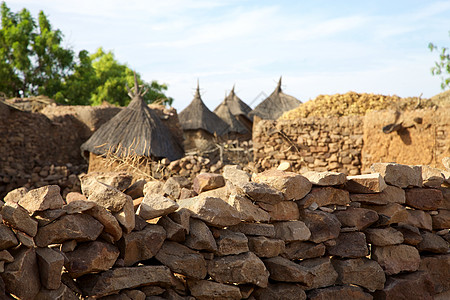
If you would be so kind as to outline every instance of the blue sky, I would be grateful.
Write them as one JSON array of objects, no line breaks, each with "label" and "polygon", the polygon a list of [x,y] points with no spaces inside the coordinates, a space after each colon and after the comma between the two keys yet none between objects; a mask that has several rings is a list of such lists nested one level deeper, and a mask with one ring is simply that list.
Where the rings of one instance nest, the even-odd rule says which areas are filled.
[{"label": "blue sky", "polygon": [[49,17],[51,24],[65,35],[64,43],[77,51],[85,49],[92,53],[99,47],[113,51],[118,60],[140,73],[146,81],[156,80],[169,86],[167,94],[175,99],[173,106],[180,111],[192,101],[198,78],[204,103],[212,110],[219,104],[234,85],[238,96],[253,107],[263,100],[261,95],[268,95],[273,91],[280,76],[283,76],[283,91],[305,102],[321,94],[345,93],[349,91],[385,94],[389,95],[430,97],[441,92],[439,78],[431,76],[430,69],[438,58],[437,52],[431,53],[427,47],[429,42],[442,46],[450,47],[450,1],[415,0],[403,1],[340,1],[320,0],[314,1],[208,0],[131,0],[127,1],[111,0],[14,0],[5,2],[15,12],[25,7],[36,17],[40,9]]}]

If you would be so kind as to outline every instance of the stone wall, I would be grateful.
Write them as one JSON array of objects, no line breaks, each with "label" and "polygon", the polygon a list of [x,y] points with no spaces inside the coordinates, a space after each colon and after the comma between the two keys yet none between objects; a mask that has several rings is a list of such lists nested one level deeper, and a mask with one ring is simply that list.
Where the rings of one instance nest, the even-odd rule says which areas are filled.
[{"label": "stone wall", "polygon": [[71,193],[63,200],[58,186],[52,185],[29,191],[23,188],[12,191],[5,198],[1,211],[0,288],[1,298],[38,299],[179,299],[307,299],[448,299],[450,292],[450,257],[449,250],[450,232],[450,173],[430,168],[391,164],[374,164],[372,174],[347,177],[344,173],[326,172],[309,172],[302,174],[271,170],[251,176],[236,166],[225,166],[222,174],[202,173],[191,182],[182,177],[172,177],[165,181],[139,181],[130,186],[133,177],[125,173],[92,173],[81,177],[82,193]]},{"label": "stone wall", "polygon": [[335,171],[353,175],[361,173],[361,154],[363,143],[363,117],[357,116],[340,117],[320,118],[315,117],[293,120],[281,120],[277,121],[263,120],[254,122],[253,137],[255,167],[259,170],[264,170],[276,167],[282,162],[289,162],[293,170],[299,171],[306,169],[318,171]]}]

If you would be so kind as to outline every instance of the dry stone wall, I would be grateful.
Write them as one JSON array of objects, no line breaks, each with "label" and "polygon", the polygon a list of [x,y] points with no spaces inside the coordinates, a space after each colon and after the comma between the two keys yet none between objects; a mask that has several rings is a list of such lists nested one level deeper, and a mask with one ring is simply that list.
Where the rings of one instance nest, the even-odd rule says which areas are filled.
[{"label": "dry stone wall", "polygon": [[172,177],[166,181],[138,181],[133,184],[132,175],[125,173],[93,173],[81,176],[81,193],[69,193],[64,201],[59,186],[51,185],[32,190],[21,188],[10,192],[4,199],[1,210],[0,269],[0,298],[10,299],[12,295],[21,299],[191,299],[385,299],[445,299],[450,293],[450,257],[449,250],[450,232],[450,180],[448,172],[404,165],[381,163],[372,165],[372,174],[349,176],[335,172],[308,172],[302,174],[273,170],[251,175],[236,166],[224,166],[222,174],[202,173],[190,181],[183,177]]},{"label": "dry stone wall", "polygon": [[361,174],[361,155],[363,144],[363,116],[345,116],[324,118],[313,117],[293,120],[283,120],[273,121],[267,120],[255,121],[253,131],[254,160],[256,169],[260,171],[276,167],[283,162],[289,162],[293,170],[298,171],[306,169],[317,171],[336,171],[351,175]]}]

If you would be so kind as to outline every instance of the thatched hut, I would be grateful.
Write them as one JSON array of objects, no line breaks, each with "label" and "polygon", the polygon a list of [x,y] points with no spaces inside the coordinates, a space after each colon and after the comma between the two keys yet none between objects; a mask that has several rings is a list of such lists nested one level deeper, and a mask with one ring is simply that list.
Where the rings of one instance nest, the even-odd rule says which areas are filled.
[{"label": "thatched hut", "polygon": [[213,141],[215,136],[220,137],[229,133],[229,125],[214,113],[210,111],[201,99],[198,83],[197,85],[197,89],[193,100],[184,110],[180,112],[179,117],[180,122],[183,129],[185,141],[184,145],[186,150],[191,149],[198,149],[207,148],[210,141]]},{"label": "thatched hut", "polygon": [[299,100],[292,96],[283,93],[281,87],[282,78],[280,77],[278,84],[276,88],[272,94],[254,108],[250,115],[253,116],[257,116],[263,119],[267,119],[274,120],[278,119],[284,112],[291,110],[298,107],[301,103]]},{"label": "thatched hut", "polygon": [[109,153],[113,153],[117,156],[125,157],[130,155],[147,158],[152,160],[164,158],[171,160],[175,160],[183,157],[184,153],[183,147],[172,135],[170,131],[162,122],[156,113],[148,107],[142,97],[146,91],[140,91],[135,77],[135,83],[134,92],[129,90],[129,95],[132,99],[128,106],[117,114],[107,122],[102,125],[86,142],[81,145],[82,154],[86,159],[89,154],[89,160]]}]

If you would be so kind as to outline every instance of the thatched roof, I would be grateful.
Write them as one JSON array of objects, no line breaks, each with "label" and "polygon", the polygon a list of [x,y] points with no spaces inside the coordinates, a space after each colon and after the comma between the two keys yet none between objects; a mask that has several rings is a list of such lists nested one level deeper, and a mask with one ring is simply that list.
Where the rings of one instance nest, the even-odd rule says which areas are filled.
[{"label": "thatched roof", "polygon": [[219,136],[229,133],[229,125],[214,113],[209,110],[204,103],[201,98],[198,83],[196,93],[192,101],[184,110],[180,112],[179,117],[180,122],[183,130],[197,130],[201,129],[206,131],[212,134],[216,133]]},{"label": "thatched roof", "polygon": [[[236,95],[234,89],[234,85],[232,89],[228,95],[221,104],[225,104],[230,109],[231,113],[235,116],[241,115],[245,116],[251,120],[250,116],[249,118],[249,113],[253,110]],[[217,109],[218,109],[220,105],[214,110],[215,113]]]},{"label": "thatched roof", "polygon": [[157,158],[161,158],[165,157],[174,160],[181,158],[184,154],[183,148],[171,134],[168,128],[164,125],[155,112],[150,109],[142,98],[146,91],[139,91],[136,77],[135,82],[134,93],[129,90],[129,94],[132,99],[128,106],[100,127],[81,147],[82,153],[88,151],[98,155],[102,155],[109,151],[118,151],[122,155],[126,155],[130,152],[142,156]]},{"label": "thatched roof", "polygon": [[232,114],[231,109],[227,106],[225,102],[222,102],[214,111],[216,114],[218,116],[229,125],[229,131],[232,132],[241,134],[245,134],[249,133],[249,132],[245,126]]},{"label": "thatched roof", "polygon": [[282,78],[280,77],[278,84],[274,92],[268,97],[254,108],[250,115],[253,116],[258,116],[264,119],[268,119],[275,120],[279,118],[285,111],[288,111],[298,107],[301,103],[299,100],[292,96],[283,93],[281,88],[281,84]]}]

